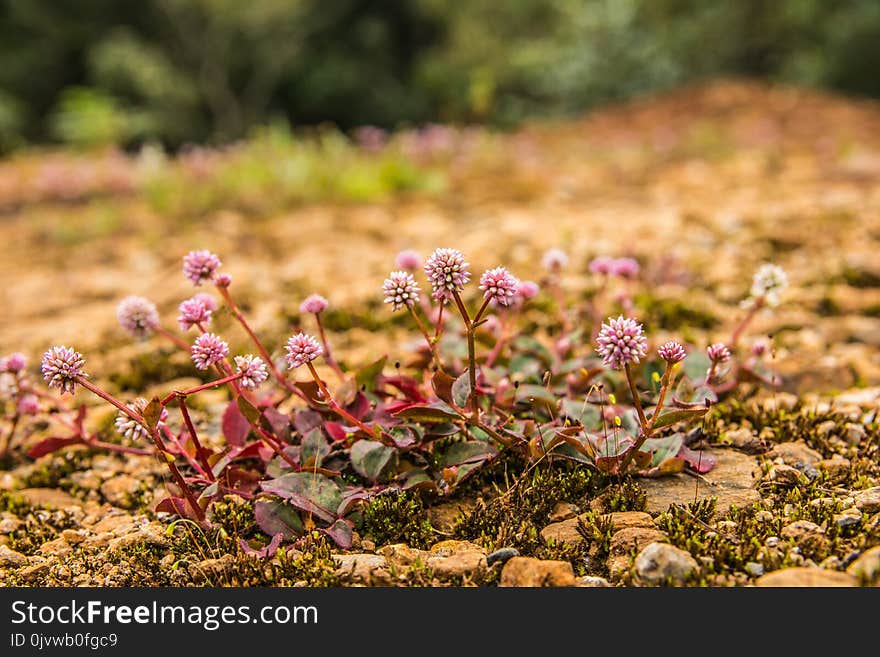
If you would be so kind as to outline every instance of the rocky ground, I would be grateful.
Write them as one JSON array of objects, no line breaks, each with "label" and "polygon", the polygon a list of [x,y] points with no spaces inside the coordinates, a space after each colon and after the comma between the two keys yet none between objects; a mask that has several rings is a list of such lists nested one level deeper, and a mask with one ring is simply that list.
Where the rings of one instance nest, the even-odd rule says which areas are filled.
[{"label": "rocky ground", "polygon": [[[179,257],[193,247],[221,253],[259,333],[281,338],[299,321],[296,306],[310,291],[325,294],[338,314],[329,317],[336,353],[344,365],[363,364],[383,351],[400,356],[412,334],[386,322],[378,291],[398,249],[455,246],[465,251],[476,269],[503,263],[523,278],[541,279],[540,253],[562,244],[573,258],[564,283],[573,299],[589,286],[585,264],[597,254],[632,255],[644,264],[646,284],[635,291],[654,328],[699,342],[725,338],[741,316],[738,307],[758,263],[769,259],[787,268],[792,285],[778,311],[758,317],[755,332],[772,336],[775,368],[783,374],[783,390],[721,405],[706,418],[702,439],[720,462],[706,477],[678,475],[623,484],[580,472],[543,468],[517,478],[516,463],[504,463],[450,500],[395,499],[366,520],[352,550],[342,554],[319,539],[265,561],[243,552],[237,538],[253,530],[253,519],[232,499],[215,511],[215,529],[207,531],[151,513],[152,503],[164,494],[164,470],[153,458],[77,451],[9,462],[0,477],[0,583],[35,585],[207,585],[246,584],[327,585],[762,585],[849,586],[880,581],[880,349],[880,106],[816,93],[744,83],[716,83],[603,110],[572,123],[533,126],[492,140],[480,155],[449,162],[445,192],[401,197],[379,204],[306,205],[263,217],[229,209],[189,221],[163,217],[137,196],[98,196],[73,203],[37,200],[8,208],[0,220],[0,274],[11,283],[0,287],[0,347],[36,356],[52,343],[74,344],[89,360],[91,372],[110,388],[123,391],[178,388],[189,374],[185,355],[165,357],[162,372],[151,366],[157,343],[132,344],[115,326],[114,305],[128,293],[152,297],[166,318],[190,292],[179,273]],[[49,427],[35,425],[24,439],[37,440]],[[200,410],[223,410],[219,395]],[[94,423],[106,425],[111,414],[95,413]]]}]

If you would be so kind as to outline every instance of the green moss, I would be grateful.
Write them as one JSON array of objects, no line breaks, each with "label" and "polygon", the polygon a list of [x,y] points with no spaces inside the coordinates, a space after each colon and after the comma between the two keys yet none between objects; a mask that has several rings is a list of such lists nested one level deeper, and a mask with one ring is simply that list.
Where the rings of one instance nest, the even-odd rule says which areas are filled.
[{"label": "green moss", "polygon": [[634,301],[636,306],[642,309],[641,319],[647,328],[674,331],[684,328],[689,330],[714,328],[720,323],[718,318],[706,310],[694,306],[690,299],[684,300],[680,298],[659,298],[646,293],[635,295]]},{"label": "green moss", "polygon": [[254,535],[258,529],[255,518],[253,505],[237,495],[228,495],[223,498],[214,502],[210,508],[210,516],[211,522],[216,524],[229,535],[244,538],[248,538]]},{"label": "green moss", "polygon": [[31,505],[21,496],[9,491],[0,491],[0,512],[7,512],[20,517],[26,516],[31,510]]},{"label": "green moss", "polygon": [[369,505],[364,509],[361,530],[364,536],[369,538],[379,545],[403,542],[412,547],[424,549],[430,546],[434,538],[434,534],[422,501],[417,495],[407,492],[380,495],[372,499]]}]

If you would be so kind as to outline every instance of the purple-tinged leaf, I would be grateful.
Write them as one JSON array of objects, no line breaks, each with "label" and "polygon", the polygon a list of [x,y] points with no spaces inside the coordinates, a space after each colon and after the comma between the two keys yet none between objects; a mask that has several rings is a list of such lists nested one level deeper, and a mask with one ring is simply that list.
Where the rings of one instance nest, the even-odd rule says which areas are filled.
[{"label": "purple-tinged leaf", "polygon": [[341,549],[347,549],[351,547],[353,540],[353,522],[343,519],[337,519],[333,524],[326,528],[320,530],[330,537]]},{"label": "purple-tinged leaf", "polygon": [[651,465],[657,467],[667,459],[675,457],[678,454],[684,443],[684,435],[678,433],[660,438],[651,438],[646,440],[639,451],[651,454]]},{"label": "purple-tinged leaf", "polygon": [[343,425],[338,422],[332,421],[326,421],[323,426],[327,433],[333,441],[341,441],[347,438],[348,434]]},{"label": "purple-tinged leaf", "polygon": [[683,445],[677,456],[685,461],[691,469],[700,474],[705,474],[714,468],[717,463],[717,459],[712,455],[704,451],[691,449]]},{"label": "purple-tinged leaf", "polygon": [[326,522],[333,522],[336,517],[335,511],[342,502],[342,494],[337,484],[330,479],[322,475],[309,472],[297,472],[283,475],[277,478],[262,482],[261,486],[263,490],[287,500],[296,507]]},{"label": "purple-tinged leaf", "polygon": [[243,551],[247,554],[263,559],[268,559],[274,557],[274,556],[281,545],[283,538],[282,533],[275,534],[268,545],[258,550],[253,548],[242,538],[239,539],[239,543]]},{"label": "purple-tinged leaf", "polygon": [[330,452],[330,448],[321,429],[313,429],[302,437],[300,448],[300,464],[303,468],[312,469],[317,465],[319,468],[325,456]]},{"label": "purple-tinged leaf", "polygon": [[191,519],[198,520],[194,510],[190,506],[185,499],[180,497],[170,496],[160,501],[154,508],[154,512],[164,512],[172,514],[176,514],[182,517]]},{"label": "purple-tinged leaf", "polygon": [[438,398],[451,405],[453,398],[453,394],[452,390],[455,379],[439,369],[432,377],[432,387]]},{"label": "purple-tinged leaf", "polygon": [[448,422],[462,419],[460,415],[454,411],[454,409],[443,401],[430,404],[409,406],[395,413],[395,417],[409,419],[414,421],[431,423],[434,422]]},{"label": "purple-tinged leaf", "polygon": [[352,506],[357,502],[370,499],[372,497],[373,493],[363,488],[353,488],[343,492],[343,500],[336,512],[339,517],[347,515]]},{"label": "purple-tinged leaf", "polygon": [[310,410],[303,410],[295,413],[293,417],[293,423],[296,430],[300,435],[304,435],[313,429],[322,425],[324,419],[320,413]]},{"label": "purple-tinged leaf", "polygon": [[464,408],[466,406],[471,395],[471,388],[469,376],[469,372],[466,372],[455,379],[451,390],[453,403],[460,408]]},{"label": "purple-tinged leaf", "polygon": [[263,411],[263,416],[271,429],[271,432],[280,439],[285,442],[289,441],[290,437],[290,416],[280,412],[272,406],[267,406]]},{"label": "purple-tinged leaf", "polygon": [[436,490],[437,487],[434,481],[424,468],[413,468],[403,473],[399,478],[400,484],[403,490],[419,489],[420,490]]},{"label": "purple-tinged leaf", "polygon": [[221,426],[223,434],[228,444],[238,447],[243,446],[251,429],[251,425],[241,411],[237,403],[233,401],[227,405],[222,417]]},{"label": "purple-tinged leaf", "polygon": [[397,463],[397,450],[374,441],[360,440],[353,445],[350,452],[350,458],[352,466],[357,473],[374,483],[381,478],[387,478],[395,470]]},{"label": "purple-tinged leaf", "polygon": [[284,502],[276,500],[257,500],[254,504],[255,521],[263,532],[271,536],[280,536],[285,540],[292,540],[304,533],[304,527],[301,519],[296,510]]},{"label": "purple-tinged leaf", "polygon": [[79,436],[65,437],[47,437],[30,448],[27,453],[28,456],[35,459],[45,455],[75,444],[83,444],[84,442]]},{"label": "purple-tinged leaf", "polygon": [[357,392],[352,403],[346,405],[346,410],[358,420],[363,420],[372,408],[369,399],[363,393]]}]

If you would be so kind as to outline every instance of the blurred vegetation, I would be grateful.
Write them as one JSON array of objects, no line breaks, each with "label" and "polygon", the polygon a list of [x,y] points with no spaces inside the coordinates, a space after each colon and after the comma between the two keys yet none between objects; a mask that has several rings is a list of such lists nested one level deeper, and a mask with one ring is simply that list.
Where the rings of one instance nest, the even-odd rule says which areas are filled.
[{"label": "blurred vegetation", "polygon": [[880,97],[880,1],[867,0],[538,0],[449,2],[445,0],[149,0],[129,4],[111,0],[0,0],[0,150],[7,151],[29,142],[59,141],[85,147],[158,141],[172,148],[188,143],[228,143],[278,119],[297,126],[332,123],[345,131],[364,124],[388,128],[434,121],[514,123],[528,117],[567,115],[598,103],[709,76],[744,75],[801,83]]}]

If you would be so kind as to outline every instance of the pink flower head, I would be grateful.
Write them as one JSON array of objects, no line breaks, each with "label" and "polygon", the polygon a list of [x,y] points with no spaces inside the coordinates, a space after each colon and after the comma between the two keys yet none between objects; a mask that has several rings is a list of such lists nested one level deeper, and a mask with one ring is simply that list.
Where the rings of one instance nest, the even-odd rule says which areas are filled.
[{"label": "pink flower head", "polygon": [[412,274],[406,271],[392,271],[383,284],[383,291],[385,295],[384,303],[392,303],[392,311],[396,311],[406,306],[411,307],[419,301],[420,289],[415,279]]},{"label": "pink flower head", "polygon": [[525,300],[529,300],[535,297],[538,293],[540,288],[538,284],[532,281],[520,281],[517,290],[518,296]]},{"label": "pink flower head", "polygon": [[139,296],[128,296],[121,301],[117,307],[117,319],[121,327],[135,338],[145,338],[154,332],[159,325],[159,316],[155,305],[146,298]]},{"label": "pink flower head", "polygon": [[542,257],[541,264],[548,271],[557,273],[567,266],[569,262],[569,258],[565,252],[558,248],[552,248],[547,250]]},{"label": "pink flower head", "polygon": [[229,349],[228,344],[217,335],[213,333],[204,333],[196,339],[191,349],[191,357],[197,369],[206,370],[212,365],[224,359],[229,354]]},{"label": "pink flower head", "polygon": [[635,319],[621,317],[615,318],[610,318],[602,326],[597,339],[598,351],[602,357],[605,365],[614,369],[620,369],[629,363],[638,363],[647,353],[647,341],[644,335],[643,328]]},{"label": "pink flower head", "polygon": [[753,356],[759,358],[763,356],[767,351],[769,347],[768,341],[762,338],[755,341],[751,346],[750,350]]},{"label": "pink flower head", "polygon": [[495,302],[503,306],[510,305],[513,301],[519,286],[519,282],[505,267],[495,267],[497,268],[487,270],[481,275],[479,289],[484,290],[484,298]]},{"label": "pink flower head", "polygon": [[268,371],[266,363],[260,357],[249,354],[244,356],[236,356],[234,359],[236,366],[236,372],[243,375],[239,381],[242,388],[248,390],[256,390],[268,377]]},{"label": "pink flower head", "polygon": [[[146,439],[149,434],[148,430],[140,423],[135,421],[126,413],[120,411],[117,415],[114,423],[116,431],[125,438],[132,440]],[[142,416],[148,403],[146,399],[142,398],[138,398],[125,406]],[[167,409],[163,408],[160,415],[159,422],[163,422],[167,420]]]},{"label": "pink flower head", "polygon": [[19,399],[16,407],[19,415],[36,415],[40,409],[39,401],[36,395],[32,394],[25,394]]},{"label": "pink flower head", "polygon": [[323,296],[316,294],[311,294],[300,304],[299,309],[300,313],[319,314],[325,310],[329,304],[328,300]]},{"label": "pink flower head", "polygon": [[74,393],[78,377],[86,378],[87,374],[83,371],[84,359],[80,353],[71,348],[62,345],[52,347],[44,353],[41,363],[41,369],[43,377],[50,387],[57,387],[63,392]]},{"label": "pink flower head", "polygon": [[25,355],[18,352],[14,352],[0,359],[0,372],[17,373],[25,369],[27,363],[27,359]]},{"label": "pink flower head", "polygon": [[615,259],[607,256],[598,256],[589,263],[588,268],[591,273],[602,275],[609,275],[613,271]]},{"label": "pink flower head", "polygon": [[680,362],[684,360],[687,354],[685,348],[679,343],[675,341],[669,341],[658,348],[658,353],[661,359],[671,364]]},{"label": "pink flower head", "polygon": [[227,288],[231,285],[232,279],[231,275],[227,273],[222,273],[215,276],[214,280],[216,287]]},{"label": "pink flower head", "polygon": [[625,257],[611,260],[611,267],[610,272],[611,274],[622,278],[633,279],[637,277],[640,271],[640,266],[638,262],[632,258]]},{"label": "pink flower head", "polygon": [[222,264],[218,256],[207,250],[190,251],[183,259],[183,273],[194,285],[198,286],[207,281],[212,279],[216,271]]},{"label": "pink flower head", "polygon": [[470,279],[470,273],[467,268],[470,264],[465,261],[463,254],[458,249],[444,248],[438,248],[430,256],[424,266],[424,270],[433,287],[433,297],[439,300],[445,300],[451,297],[454,292],[462,291],[464,286]]},{"label": "pink flower head", "polygon": [[418,269],[422,264],[422,258],[415,250],[403,250],[396,255],[396,263],[397,267],[403,270],[412,272]]},{"label": "pink flower head", "polygon": [[217,310],[219,306],[217,299],[213,295],[203,292],[201,292],[194,295],[192,299],[196,300],[201,301],[204,305],[209,311],[213,312]]},{"label": "pink flower head", "polygon": [[290,368],[293,369],[310,362],[320,356],[323,352],[321,345],[313,336],[301,332],[289,338],[285,347],[287,354],[286,359]]},{"label": "pink flower head", "polygon": [[731,358],[731,353],[725,345],[721,343],[716,343],[708,346],[706,351],[709,358],[713,363],[727,363]]},{"label": "pink flower head", "polygon": [[196,325],[204,326],[210,324],[212,317],[212,312],[201,299],[194,297],[180,303],[178,307],[179,313],[177,320],[181,330],[186,331]]}]

